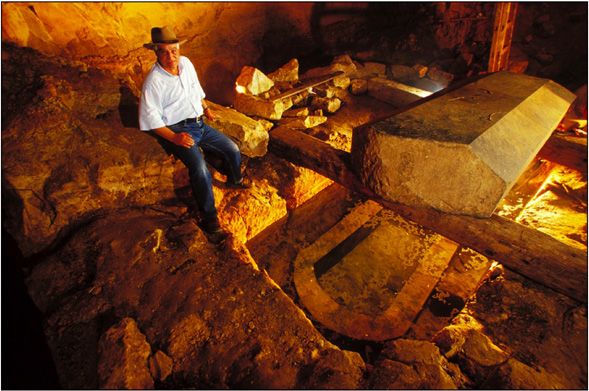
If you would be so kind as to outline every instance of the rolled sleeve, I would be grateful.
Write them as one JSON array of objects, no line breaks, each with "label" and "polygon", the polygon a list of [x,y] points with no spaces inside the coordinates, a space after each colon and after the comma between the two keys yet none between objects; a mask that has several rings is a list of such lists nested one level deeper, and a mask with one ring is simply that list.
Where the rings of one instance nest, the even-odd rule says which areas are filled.
[{"label": "rolled sleeve", "polygon": [[166,126],[163,116],[163,109],[161,105],[161,99],[156,88],[147,82],[144,86],[141,96],[139,108],[139,122],[140,130],[147,131]]}]

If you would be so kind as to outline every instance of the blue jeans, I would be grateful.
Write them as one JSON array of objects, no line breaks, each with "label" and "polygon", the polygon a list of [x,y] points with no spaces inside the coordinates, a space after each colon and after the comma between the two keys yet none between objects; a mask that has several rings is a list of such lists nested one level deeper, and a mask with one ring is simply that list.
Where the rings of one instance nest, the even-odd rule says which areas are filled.
[{"label": "blue jeans", "polygon": [[221,156],[224,163],[224,170],[227,176],[227,182],[238,183],[242,178],[240,169],[241,159],[239,148],[230,138],[204,123],[202,119],[194,123],[167,126],[175,133],[188,133],[196,143],[190,148],[182,147],[163,139],[162,140],[166,145],[167,149],[183,162],[188,169],[193,195],[202,214],[205,219],[216,217],[217,211],[215,207],[214,196],[212,189],[212,177],[200,148],[205,152],[209,151]]}]

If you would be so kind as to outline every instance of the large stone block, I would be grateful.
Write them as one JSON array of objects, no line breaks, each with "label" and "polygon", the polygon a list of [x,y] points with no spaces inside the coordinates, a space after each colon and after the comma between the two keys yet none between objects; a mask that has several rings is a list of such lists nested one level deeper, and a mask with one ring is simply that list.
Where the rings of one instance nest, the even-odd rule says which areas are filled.
[{"label": "large stone block", "polygon": [[489,216],[554,130],[574,99],[574,95],[563,87],[549,80],[505,72],[499,72],[477,80],[436,98],[427,101],[390,118],[355,130],[352,149],[354,164],[363,183],[374,192],[389,200],[415,206],[428,206],[447,212],[485,217]]},{"label": "large stone block", "polygon": [[216,114],[215,120],[209,122],[211,125],[234,139],[240,147],[240,151],[245,155],[251,157],[257,157],[264,156],[267,151],[269,136],[265,124],[255,120],[235,110],[209,102],[208,104],[211,106]]}]

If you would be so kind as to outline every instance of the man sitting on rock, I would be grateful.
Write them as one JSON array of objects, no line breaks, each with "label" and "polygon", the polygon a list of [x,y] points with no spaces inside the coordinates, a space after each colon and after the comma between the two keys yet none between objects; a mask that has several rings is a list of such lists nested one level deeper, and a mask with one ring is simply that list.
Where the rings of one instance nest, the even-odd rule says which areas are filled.
[{"label": "man sitting on rock", "polygon": [[148,74],[143,84],[139,110],[139,123],[141,131],[151,131],[160,138],[165,148],[188,167],[192,192],[201,213],[201,226],[212,243],[220,243],[226,239],[227,235],[219,225],[212,187],[212,176],[208,169],[201,150],[212,152],[223,157],[225,174],[227,175],[227,187],[240,189],[250,187],[245,183],[240,169],[241,157],[239,148],[231,139],[203,122],[203,115],[210,120],[214,119],[214,115],[203,99],[205,95],[198,78],[194,66],[188,58],[180,55],[180,42],[172,31],[166,27],[154,27],[151,31],[151,42],[143,46],[154,51],[158,59]]}]

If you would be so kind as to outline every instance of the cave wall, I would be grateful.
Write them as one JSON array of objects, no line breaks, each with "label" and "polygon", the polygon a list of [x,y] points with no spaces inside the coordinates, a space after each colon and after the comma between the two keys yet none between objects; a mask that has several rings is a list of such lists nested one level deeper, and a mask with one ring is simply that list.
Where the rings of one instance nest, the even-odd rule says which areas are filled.
[{"label": "cave wall", "polygon": [[[291,3],[273,2],[143,3],[2,3],[2,41],[35,49],[45,55],[80,61],[90,66],[110,70],[126,81],[137,95],[144,76],[154,60],[154,54],[141,46],[150,39],[150,27],[172,25],[178,36],[188,39],[182,52],[193,60],[209,98],[221,104],[230,104],[234,80],[243,65],[253,65],[269,73],[295,56],[300,60],[302,69],[328,64],[335,54],[350,53],[357,59],[411,65],[418,63],[453,73],[457,79],[486,71],[489,53],[495,4],[478,2],[396,3]],[[586,82],[587,54],[587,3],[521,3],[518,9],[512,54],[518,72],[552,79],[573,90]]]},{"label": "cave wall", "polygon": [[[280,32],[287,26],[290,42],[297,37],[309,36],[309,29],[306,24],[312,7],[310,3],[299,3],[294,7],[279,3],[172,3],[2,3],[2,30],[3,40],[21,46],[30,47],[48,56],[60,56],[68,60],[82,61],[90,66],[110,70],[128,81],[137,94],[145,74],[156,58],[152,52],[143,48],[143,44],[150,41],[150,30],[152,26],[171,26],[178,36],[189,40],[182,48],[184,54],[193,60],[209,98],[221,103],[228,103],[234,80],[243,65],[259,63],[264,47],[262,43],[268,41],[268,26],[280,26]],[[284,54],[290,55],[287,47]]]}]

